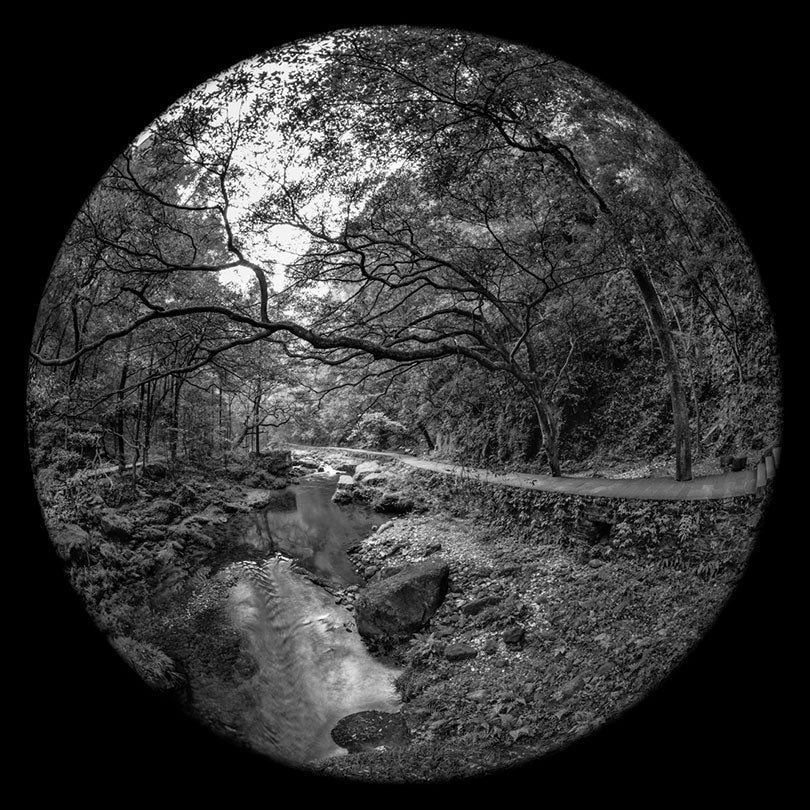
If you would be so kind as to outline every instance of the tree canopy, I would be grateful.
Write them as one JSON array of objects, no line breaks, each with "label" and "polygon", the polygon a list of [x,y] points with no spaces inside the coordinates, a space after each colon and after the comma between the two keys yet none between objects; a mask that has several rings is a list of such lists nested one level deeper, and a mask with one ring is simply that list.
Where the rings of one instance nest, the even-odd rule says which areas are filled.
[{"label": "tree canopy", "polygon": [[[32,346],[32,430],[49,418],[92,427],[100,437],[115,438],[115,457],[147,454],[155,429],[175,459],[180,441],[212,454],[250,439],[259,452],[263,430],[288,423],[311,437],[327,391],[343,400],[325,433],[349,436],[363,414],[379,412],[432,449],[449,424],[480,421],[486,440],[461,450],[485,459],[536,461],[559,475],[564,457],[595,446],[606,425],[619,432],[630,422],[646,426],[633,437],[674,450],[677,478],[691,478],[692,448],[710,440],[717,449],[739,438],[729,412],[764,395],[776,372],[769,316],[749,251],[716,192],[686,154],[650,119],[617,93],[572,66],[523,46],[466,32],[401,27],[348,30],[296,43],[243,62],[180,99],[116,160],[79,212],[47,283]],[[491,427],[511,413],[511,432]],[[776,431],[778,407],[764,421]],[[466,432],[450,429],[457,449]]]}]

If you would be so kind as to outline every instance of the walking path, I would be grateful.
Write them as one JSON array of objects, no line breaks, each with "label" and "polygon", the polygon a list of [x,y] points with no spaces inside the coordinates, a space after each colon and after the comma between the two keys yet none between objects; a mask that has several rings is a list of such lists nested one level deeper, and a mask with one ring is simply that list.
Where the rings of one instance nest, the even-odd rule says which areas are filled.
[{"label": "walking path", "polygon": [[540,475],[527,473],[501,473],[392,452],[371,451],[340,447],[318,447],[302,445],[289,445],[293,449],[334,451],[364,457],[383,457],[395,459],[416,468],[470,477],[475,479],[518,488],[596,497],[643,500],[701,500],[730,498],[764,493],[765,484],[774,476],[779,462],[780,447],[774,448],[758,463],[757,468],[714,475],[696,477],[689,481],[677,481],[668,477],[627,479],[611,479]]}]

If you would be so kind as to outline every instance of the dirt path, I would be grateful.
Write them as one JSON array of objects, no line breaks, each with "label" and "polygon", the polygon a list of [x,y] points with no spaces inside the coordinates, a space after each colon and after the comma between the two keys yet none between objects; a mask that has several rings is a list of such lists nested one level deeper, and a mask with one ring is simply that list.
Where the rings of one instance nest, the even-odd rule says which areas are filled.
[{"label": "dirt path", "polygon": [[[497,484],[519,488],[597,497],[642,500],[701,500],[729,498],[755,494],[765,484],[762,480],[765,463],[761,462],[757,469],[750,469],[722,474],[696,477],[689,481],[681,482],[668,477],[627,479],[584,478],[523,473],[501,473],[392,452],[361,450],[346,447],[290,445],[291,449],[324,450],[368,457],[381,457],[395,459],[416,468],[464,476]],[[766,479],[773,477],[775,468],[770,464],[766,474]]]}]

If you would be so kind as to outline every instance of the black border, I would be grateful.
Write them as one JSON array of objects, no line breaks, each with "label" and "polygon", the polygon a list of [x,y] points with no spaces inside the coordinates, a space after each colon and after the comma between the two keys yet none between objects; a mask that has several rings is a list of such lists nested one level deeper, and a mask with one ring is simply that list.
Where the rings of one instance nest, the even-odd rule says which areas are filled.
[{"label": "black border", "polygon": [[601,19],[583,11],[518,17],[508,24],[490,19],[493,13],[388,17],[346,13],[284,23],[237,6],[218,15],[200,8],[170,21],[164,9],[142,7],[100,16],[71,12],[21,26],[13,78],[19,91],[10,154],[20,178],[9,192],[20,220],[11,240],[19,250],[12,274],[18,326],[13,334],[15,382],[14,478],[19,478],[24,529],[9,532],[8,539],[24,556],[13,577],[21,588],[8,619],[22,635],[10,665],[19,671],[21,722],[12,741],[21,764],[35,762],[41,777],[28,785],[35,794],[69,789],[100,798],[232,795],[277,797],[281,785],[334,798],[437,793],[443,786],[385,788],[329,781],[282,769],[223,745],[156,701],[106,647],[64,579],[41,524],[28,473],[22,416],[26,350],[42,284],[72,217],[116,153],[174,99],[209,76],[261,50],[301,36],[356,24],[450,24],[525,42],[587,70],[620,91],[657,119],[706,171],[737,219],[759,263],[782,339],[787,404],[786,456],[766,530],[742,583],[711,632],[676,673],[639,708],[580,745],[524,769],[445,787],[461,800],[495,787],[516,798],[524,788],[537,802],[561,792],[575,801],[590,795],[657,801],[675,794],[703,797],[764,787],[774,799],[790,771],[786,733],[793,716],[791,651],[787,601],[781,586],[782,565],[791,566],[784,539],[799,539],[791,525],[791,456],[793,328],[785,197],[796,171],[782,144],[783,115],[792,103],[781,91],[790,71],[782,41],[789,19],[714,21],[683,5],[645,18],[613,12]]}]

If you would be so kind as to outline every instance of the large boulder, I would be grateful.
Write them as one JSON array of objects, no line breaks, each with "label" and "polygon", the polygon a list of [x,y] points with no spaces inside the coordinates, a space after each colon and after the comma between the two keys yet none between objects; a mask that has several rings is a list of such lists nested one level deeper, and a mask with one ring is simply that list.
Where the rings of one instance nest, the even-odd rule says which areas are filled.
[{"label": "large boulder", "polygon": [[387,749],[407,746],[410,742],[411,735],[402,714],[372,710],[356,713],[342,718],[336,725],[331,733],[333,740],[351,753],[383,747]]},{"label": "large boulder", "polygon": [[240,481],[249,475],[253,472],[253,468],[247,465],[234,462],[229,464],[224,467],[218,468],[212,472],[219,477],[224,477],[239,481]]},{"label": "large boulder", "polygon": [[173,501],[166,499],[157,499],[139,513],[139,517],[142,522],[149,524],[159,524],[163,525],[171,523],[182,514],[183,510],[181,505]]},{"label": "large boulder", "polygon": [[176,487],[172,495],[173,499],[178,503],[182,505],[188,505],[194,503],[198,497],[196,489],[188,483],[183,483]]},{"label": "large boulder", "polygon": [[143,466],[142,471],[142,476],[147,479],[157,480],[166,478],[169,473],[169,467],[163,462],[156,461]]},{"label": "large boulder", "polygon": [[336,488],[331,500],[335,503],[339,505],[351,503],[354,499],[355,479],[350,475],[342,474],[339,478]]},{"label": "large boulder", "polygon": [[65,524],[56,528],[51,534],[51,538],[58,552],[63,559],[75,561],[85,555],[91,542],[91,536],[86,530],[76,524]]},{"label": "large boulder", "polygon": [[367,474],[362,478],[362,482],[365,487],[382,489],[389,483],[389,475],[383,472],[380,473],[373,473]]},{"label": "large boulder", "polygon": [[414,509],[414,500],[404,493],[387,491],[380,494],[372,503],[372,508],[378,512],[396,514],[404,514]]},{"label": "large boulder", "polygon": [[99,527],[101,531],[108,539],[127,542],[133,539],[133,522],[127,517],[118,513],[114,509],[108,508],[100,511],[97,517]]},{"label": "large boulder", "polygon": [[355,617],[359,633],[367,638],[401,638],[410,635],[426,625],[443,601],[448,589],[449,568],[446,562],[437,559],[424,561],[407,567],[394,575],[374,582],[365,589],[355,603]]},{"label": "large boulder", "polygon": [[297,508],[297,500],[295,492],[289,489],[266,490],[260,489],[248,489],[242,497],[242,501],[248,509],[263,509],[268,508],[275,512],[295,512]]},{"label": "large boulder", "polygon": [[213,547],[214,543],[213,539],[203,531],[197,523],[190,519],[187,519],[177,525],[168,529],[167,536],[187,544],[192,544],[209,548]]},{"label": "large boulder", "polygon": [[289,481],[284,477],[280,477],[260,469],[243,476],[241,480],[244,485],[252,488],[279,489],[286,487]]},{"label": "large boulder", "polygon": [[295,458],[295,466],[309,470],[317,470],[321,465],[320,461],[310,456],[296,455]]},{"label": "large boulder", "polygon": [[273,500],[273,492],[261,489],[250,489],[245,493],[244,502],[248,509],[262,509],[267,507]]},{"label": "large boulder", "polygon": [[141,542],[155,542],[163,540],[171,527],[166,526],[141,524],[133,528],[132,539]]},{"label": "large boulder", "polygon": [[355,477],[359,479],[365,478],[366,476],[380,473],[381,467],[377,461],[371,461],[361,462],[357,466],[354,473]]},{"label": "large boulder", "polygon": [[225,523],[228,519],[224,509],[215,504],[210,504],[203,510],[193,515],[189,520],[200,524]]},{"label": "large boulder", "polygon": [[291,451],[282,449],[269,449],[264,451],[258,456],[252,454],[251,458],[261,469],[276,476],[281,476],[291,468],[293,463]]},{"label": "large boulder", "polygon": [[358,465],[356,461],[350,458],[330,456],[325,461],[335,470],[342,474],[353,475]]}]

